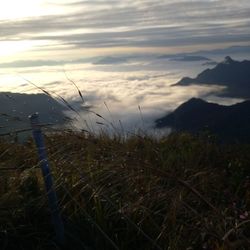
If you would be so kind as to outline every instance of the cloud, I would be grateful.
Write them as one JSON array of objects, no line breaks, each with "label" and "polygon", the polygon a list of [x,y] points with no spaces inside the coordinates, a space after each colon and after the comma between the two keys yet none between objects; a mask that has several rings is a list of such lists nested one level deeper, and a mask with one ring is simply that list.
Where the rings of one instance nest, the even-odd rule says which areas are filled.
[{"label": "cloud", "polygon": [[[174,73],[168,66],[174,62],[165,62],[155,70],[152,70],[152,65],[132,65],[134,72],[128,68],[125,71],[119,70],[120,65],[105,65],[105,70],[102,71],[102,65],[98,70],[96,65],[91,65],[92,69],[83,70],[84,65],[77,65],[76,71],[70,70],[73,65],[69,65],[65,69],[69,78],[73,80],[77,85],[81,92],[85,101],[84,107],[81,99],[75,86],[65,78],[64,72],[57,72],[58,69],[51,67],[43,67],[32,72],[24,74],[24,77],[35,83],[56,97],[61,96],[73,105],[81,114],[82,118],[78,121],[77,126],[81,127],[83,119],[89,119],[89,115],[95,125],[95,121],[104,122],[92,113],[86,113],[86,106],[92,110],[102,115],[110,121],[114,120],[119,128],[119,120],[121,120],[126,130],[132,130],[136,128],[153,127],[153,120],[164,115],[178,106],[178,105],[192,97],[209,96],[207,94],[219,89],[216,87],[200,86],[186,87],[170,87],[171,84],[177,82],[182,75]],[[31,92],[40,91],[26,82],[22,83],[19,78],[15,82],[20,81],[18,91],[29,91],[32,86]],[[111,111],[112,119],[104,103],[105,101]],[[143,122],[138,108],[139,104],[142,110]],[[49,68],[53,72],[48,72]],[[79,73],[79,68],[83,71]],[[44,70],[44,72],[39,72],[39,70]],[[180,65],[179,61],[176,65]],[[72,114],[78,118],[76,114]]]},{"label": "cloud", "polygon": [[58,45],[70,45],[76,48],[131,47],[155,47],[178,46],[232,42],[233,43],[250,42],[249,28],[250,24],[250,2],[247,0],[240,0],[236,2],[233,0],[208,1],[200,0],[189,1],[165,0],[160,1],[148,0],[143,1],[135,0],[128,0],[104,1],[91,0],[87,1],[54,1],[48,2],[48,7],[58,5],[64,8],[64,14],[45,15],[36,17],[13,20],[5,20],[0,21],[1,41],[16,40],[44,40],[52,42]]},{"label": "cloud", "polygon": [[15,61],[6,63],[0,63],[0,68],[18,68],[33,67],[50,66],[61,65],[62,63],[62,62],[50,60],[17,60],[19,61]]}]

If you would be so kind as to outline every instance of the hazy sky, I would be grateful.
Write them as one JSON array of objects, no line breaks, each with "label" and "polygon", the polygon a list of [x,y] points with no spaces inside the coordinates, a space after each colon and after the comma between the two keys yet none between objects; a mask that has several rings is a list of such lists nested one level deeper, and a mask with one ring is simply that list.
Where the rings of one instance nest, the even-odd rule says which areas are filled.
[{"label": "hazy sky", "polygon": [[118,53],[151,52],[171,52],[195,50],[203,48],[208,49],[233,45],[250,44],[250,0],[244,0],[85,0],[81,1],[63,0],[9,0],[0,2],[0,62],[4,63],[15,60],[58,59],[56,60],[74,59],[87,56]]}]

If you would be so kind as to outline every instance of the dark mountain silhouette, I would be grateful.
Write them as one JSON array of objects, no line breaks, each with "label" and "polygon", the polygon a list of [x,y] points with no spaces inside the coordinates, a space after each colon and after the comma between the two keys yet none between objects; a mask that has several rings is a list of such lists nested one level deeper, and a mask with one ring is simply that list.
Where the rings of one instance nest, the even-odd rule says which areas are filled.
[{"label": "dark mountain silhouette", "polygon": [[17,129],[30,127],[29,126],[28,116],[36,112],[39,112],[40,120],[41,123],[45,123],[62,124],[65,122],[65,116],[63,112],[65,109],[63,106],[52,98],[44,94],[27,94],[4,92],[0,92],[0,134],[1,134]]},{"label": "dark mountain silhouette", "polygon": [[120,64],[127,63],[127,59],[125,58],[120,57],[116,57],[106,56],[108,57],[104,57],[94,62],[93,63],[93,64],[98,65],[114,64]]},{"label": "dark mountain silhouette", "polygon": [[250,51],[250,46],[232,46],[230,47],[221,49],[207,50],[197,51],[192,53],[192,54],[197,55],[197,54],[200,55],[200,54],[205,55],[225,55],[242,54],[249,55]]},{"label": "dark mountain silhouette", "polygon": [[250,61],[245,60],[241,62],[235,61],[231,57],[227,56],[224,61],[218,64],[212,69],[207,69],[202,72],[195,78],[184,77],[177,83],[173,85],[178,86],[185,86],[195,84],[212,84],[225,86],[227,87],[220,95],[229,97],[233,97],[249,99],[250,97]]},{"label": "dark mountain silhouette", "polygon": [[217,62],[213,61],[209,61],[202,64],[204,66],[214,66],[218,64]]},{"label": "dark mountain silhouette", "polygon": [[190,56],[199,56],[202,58],[206,58],[211,56],[211,57],[220,55],[221,56],[231,55],[231,56],[245,55],[249,55],[250,53],[250,46],[234,46],[230,47],[222,49],[204,50],[197,51],[193,52],[186,53],[168,54],[158,56],[158,59],[167,59],[179,57]]},{"label": "dark mountain silhouette", "polygon": [[201,99],[193,98],[179,106],[176,110],[169,114],[155,121],[155,122],[157,128],[170,127],[176,131],[187,131],[193,133],[197,133],[203,131],[208,131],[218,136],[219,139],[223,141],[244,142],[250,142],[250,101],[246,101],[230,106],[225,106],[213,103],[209,103]]},{"label": "dark mountain silhouette", "polygon": [[176,54],[172,55],[163,55],[158,57],[158,59],[167,59],[171,61],[180,61],[187,62],[204,61],[210,61],[210,59],[206,57],[197,55],[187,54]]}]

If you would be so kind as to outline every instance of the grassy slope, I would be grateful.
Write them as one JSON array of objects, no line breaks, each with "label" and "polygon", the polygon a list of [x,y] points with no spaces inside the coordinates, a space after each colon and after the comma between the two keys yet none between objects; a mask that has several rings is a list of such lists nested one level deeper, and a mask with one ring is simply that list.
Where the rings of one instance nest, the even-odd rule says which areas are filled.
[{"label": "grassy slope", "polygon": [[[60,202],[60,206],[65,223],[67,240],[66,249],[99,249],[237,249],[249,249],[250,234],[250,226],[248,214],[250,210],[250,157],[249,153],[250,145],[217,145],[207,137],[199,138],[184,134],[173,135],[167,138],[158,140],[137,136],[124,140],[118,137],[112,139],[104,135],[94,137],[66,132],[65,133],[47,136],[48,153]],[[0,183],[0,249],[57,249],[53,237],[46,196],[34,146],[31,142],[24,146],[1,142],[0,147]],[[2,168],[16,168],[17,170],[7,171]]]}]

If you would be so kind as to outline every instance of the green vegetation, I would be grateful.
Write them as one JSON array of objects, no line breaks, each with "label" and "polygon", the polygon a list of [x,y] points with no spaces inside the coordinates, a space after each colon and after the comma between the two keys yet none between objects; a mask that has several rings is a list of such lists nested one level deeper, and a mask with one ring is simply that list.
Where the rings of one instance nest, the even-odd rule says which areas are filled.
[{"label": "green vegetation", "polygon": [[[46,136],[46,142],[50,163],[54,178],[62,215],[65,223],[66,233],[65,249],[95,249],[99,250],[116,249],[149,249],[189,250],[196,249],[249,249],[250,235],[250,145],[218,145],[208,136],[195,137],[188,134],[174,134],[166,138],[158,139],[142,136],[132,136],[126,140],[118,136],[111,138],[105,134],[94,136],[66,131]],[[0,249],[61,249],[55,243],[45,191],[34,144],[30,141],[23,145],[0,142]]]}]

